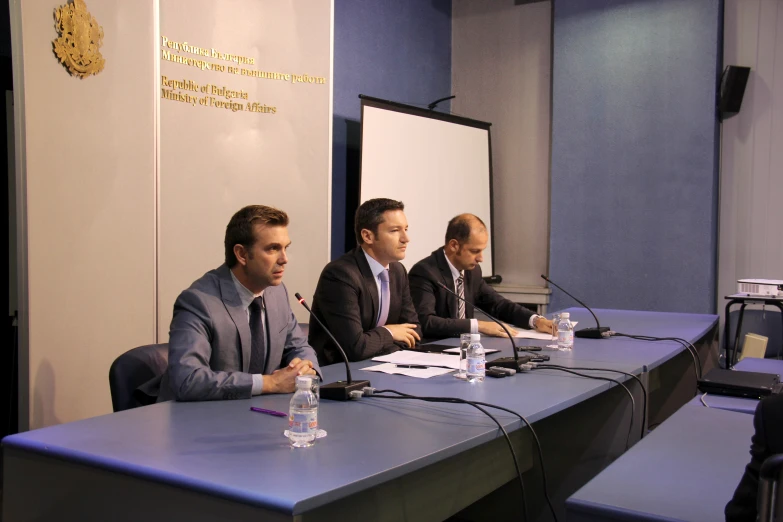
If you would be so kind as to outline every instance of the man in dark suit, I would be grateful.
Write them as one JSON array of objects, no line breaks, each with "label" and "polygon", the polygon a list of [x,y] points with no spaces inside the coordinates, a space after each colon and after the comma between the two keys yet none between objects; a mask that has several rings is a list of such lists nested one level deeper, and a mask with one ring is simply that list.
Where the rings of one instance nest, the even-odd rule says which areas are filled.
[{"label": "man in dark suit", "polygon": [[751,459],[740,482],[737,487],[732,499],[725,508],[725,516],[727,522],[755,521],[757,517],[757,494],[759,487],[759,474],[761,466],[767,457],[783,452],[783,395],[774,395],[759,402],[754,415],[754,424],[755,432],[752,438],[750,451]]},{"label": "man in dark suit", "polygon": [[[411,293],[425,339],[432,340],[458,336],[463,333],[479,333],[492,336],[505,336],[503,329],[492,321],[479,321],[474,318],[474,305],[503,321],[528,329],[534,328],[540,332],[553,333],[552,322],[501,296],[482,279],[482,271],[478,263],[483,261],[483,252],[488,242],[488,231],[482,220],[471,214],[462,214],[452,219],[447,226],[445,246],[436,250],[429,256],[415,264],[410,273]],[[461,301],[441,287],[441,283],[465,299],[467,303]],[[516,332],[510,328],[512,335]]]},{"label": "man in dark suit", "polygon": [[307,343],[290,308],[287,291],[281,280],[288,260],[286,250],[291,243],[287,232],[288,216],[281,210],[255,204],[239,210],[231,219],[226,229],[225,242],[225,264],[207,273],[180,294],[175,303],[170,331],[168,368],[161,384],[159,400],[204,400],[248,398],[263,393],[289,393],[294,391],[296,375],[315,374],[318,368],[315,353]]},{"label": "man in dark suit", "polygon": [[[313,300],[313,312],[332,333],[343,348],[350,361],[358,361],[393,352],[403,348],[412,348],[420,338],[420,330],[411,298],[406,269],[398,261],[404,259],[408,236],[403,202],[383,198],[369,200],[362,204],[356,212],[354,229],[359,246],[326,266],[320,276]],[[309,339],[322,365],[342,361],[337,349],[319,324],[311,317]]]}]

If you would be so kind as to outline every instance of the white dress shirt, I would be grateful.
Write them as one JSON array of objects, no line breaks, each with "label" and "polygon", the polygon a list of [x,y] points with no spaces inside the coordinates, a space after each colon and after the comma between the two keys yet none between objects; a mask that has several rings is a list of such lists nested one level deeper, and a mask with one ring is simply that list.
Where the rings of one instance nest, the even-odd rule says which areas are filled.
[{"label": "white dress shirt", "polygon": [[[457,285],[457,280],[460,276],[464,276],[464,271],[461,272],[456,269],[445,254],[445,248],[444,250],[444,254],[452,275],[454,283],[454,292],[458,294]],[[474,318],[470,319],[471,329],[470,333],[474,334],[478,333],[478,320]],[[531,316],[529,323],[529,329],[535,329],[535,323],[540,316],[540,315],[535,314]],[[466,288],[466,282],[464,282],[462,287]]]}]

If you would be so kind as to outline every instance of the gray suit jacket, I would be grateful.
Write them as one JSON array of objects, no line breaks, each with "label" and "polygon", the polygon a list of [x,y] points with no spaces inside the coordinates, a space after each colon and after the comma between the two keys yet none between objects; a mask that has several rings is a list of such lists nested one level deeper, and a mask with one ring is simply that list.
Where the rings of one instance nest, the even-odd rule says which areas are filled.
[{"label": "gray suit jacket", "polygon": [[[162,380],[158,402],[174,399],[186,401],[251,398],[252,376],[248,373],[251,350],[251,333],[246,312],[243,308],[228,267],[224,265],[207,273],[180,294],[175,303],[173,317],[170,329],[168,369]],[[264,294],[269,342],[268,362],[263,374],[270,374],[297,357],[312,361],[316,370],[320,373],[315,352],[308,344],[290,307],[287,291],[284,285],[267,287]]]}]

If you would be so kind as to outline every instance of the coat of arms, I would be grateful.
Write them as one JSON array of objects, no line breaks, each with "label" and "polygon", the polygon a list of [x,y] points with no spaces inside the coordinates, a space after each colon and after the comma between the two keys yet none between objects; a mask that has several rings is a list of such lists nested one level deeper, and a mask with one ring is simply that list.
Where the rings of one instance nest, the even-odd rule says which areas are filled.
[{"label": "coat of arms", "polygon": [[73,75],[85,78],[92,74],[96,74],[103,70],[105,61],[100,52],[104,33],[94,17],[89,13],[84,0],[73,0],[72,4],[66,4],[54,10],[55,26],[60,36],[53,41],[54,53],[68,70]]}]

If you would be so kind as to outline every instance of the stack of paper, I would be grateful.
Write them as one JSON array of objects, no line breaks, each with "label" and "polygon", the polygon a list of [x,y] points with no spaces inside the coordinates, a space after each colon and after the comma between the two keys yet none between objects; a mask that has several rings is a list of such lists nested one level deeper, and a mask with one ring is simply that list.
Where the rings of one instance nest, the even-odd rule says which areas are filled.
[{"label": "stack of paper", "polygon": [[440,353],[431,353],[406,350],[402,350],[393,353],[373,358],[374,361],[399,364],[419,365],[455,369],[459,369],[459,357],[455,355],[451,355]]},{"label": "stack of paper", "polygon": [[379,365],[363,368],[361,369],[367,371],[381,372],[389,374],[397,374],[420,378],[428,378],[449,373],[455,370],[447,368],[434,367],[420,368],[401,368],[392,363],[384,363]]}]

